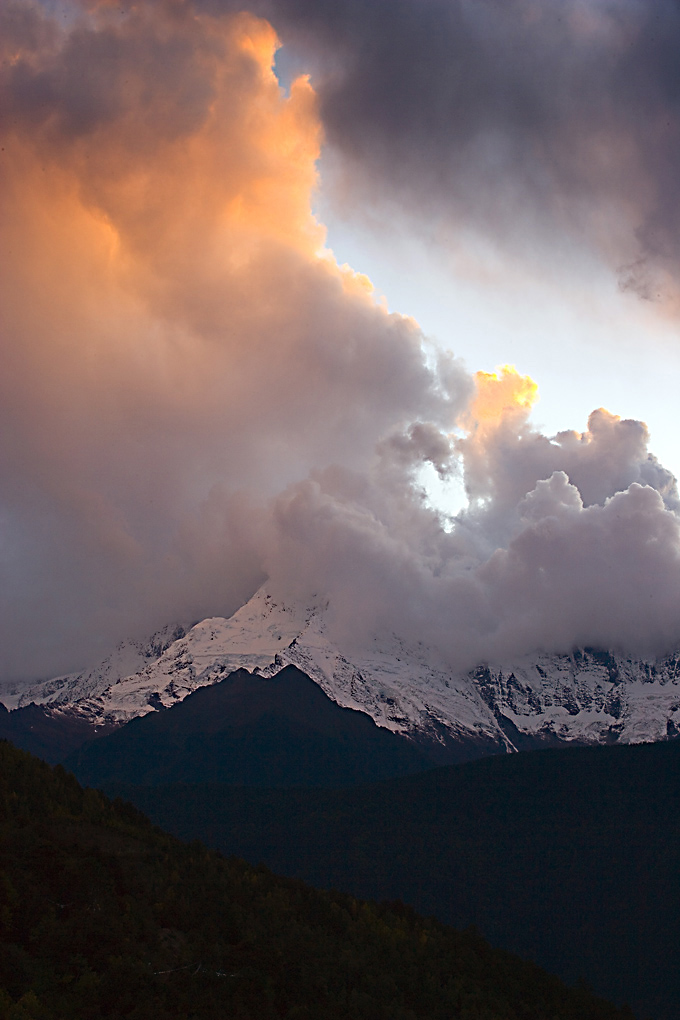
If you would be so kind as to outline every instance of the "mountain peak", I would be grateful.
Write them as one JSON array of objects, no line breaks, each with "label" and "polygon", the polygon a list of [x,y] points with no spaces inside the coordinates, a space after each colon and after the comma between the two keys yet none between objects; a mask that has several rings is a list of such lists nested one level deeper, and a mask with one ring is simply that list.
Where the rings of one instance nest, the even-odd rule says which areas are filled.
[{"label": "mountain peak", "polygon": [[412,741],[377,726],[366,714],[339,706],[296,666],[287,666],[270,679],[240,669],[212,685],[199,688],[165,712],[146,714],[102,738],[86,744],[65,762],[85,782],[94,786],[112,782],[169,783],[223,782],[259,786],[335,786],[392,777],[426,769],[429,762]]},{"label": "mountain peak", "polygon": [[396,634],[375,635],[367,647],[358,647],[334,636],[329,625],[328,601],[317,597],[295,600],[276,596],[265,584],[231,618],[209,617],[189,628],[167,627],[145,643],[125,642],[98,667],[30,687],[18,700],[21,706],[33,703],[55,710],[71,712],[97,726],[116,724],[178,704],[193,692],[245,670],[253,687],[254,677],[286,683],[292,674],[280,672],[295,666],[339,706],[364,712],[380,727],[430,742],[434,749],[468,745],[476,754],[561,743],[632,743],[667,739],[680,733],[680,654],[656,660],[639,660],[607,650],[584,648],[565,654],[539,653],[501,664],[483,664],[468,672],[453,672],[433,647],[405,641]]}]

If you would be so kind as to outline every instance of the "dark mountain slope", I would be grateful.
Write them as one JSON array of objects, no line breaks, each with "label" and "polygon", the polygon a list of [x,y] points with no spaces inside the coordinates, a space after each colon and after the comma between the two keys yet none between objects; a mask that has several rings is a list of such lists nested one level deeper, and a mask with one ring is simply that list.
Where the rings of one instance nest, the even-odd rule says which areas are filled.
[{"label": "dark mountain slope", "polygon": [[290,665],[269,680],[240,669],[218,683],[197,690],[172,708],[137,718],[107,736],[87,744],[65,760],[81,781],[96,786],[112,781],[151,784],[167,782],[223,782],[259,786],[336,786],[406,774],[432,767],[430,763],[411,741],[377,726],[367,714],[339,707],[308,676]]},{"label": "dark mountain slope", "polygon": [[53,764],[60,762],[68,755],[88,741],[110,732],[116,727],[112,723],[97,724],[85,717],[67,709],[66,711],[32,704],[9,712],[0,702],[0,739],[5,739]]},{"label": "dark mountain slope", "polygon": [[183,837],[198,836],[211,844],[321,886],[347,889],[355,895],[405,900],[417,909],[460,927],[474,923],[493,943],[531,958],[570,981],[584,977],[600,994],[631,1003],[639,1014],[659,1020],[678,1020],[680,1012],[680,743],[539,751],[487,759],[350,790],[249,790],[220,787],[127,788],[125,792],[156,821]]},{"label": "dark mountain slope", "polygon": [[434,921],[423,920],[402,905],[360,903],[348,896],[320,892],[206,850],[201,844],[183,845],[150,826],[135,810],[91,790],[83,791],[71,777],[0,741],[0,1016],[5,1020],[213,1020],[225,1017],[243,1020],[452,1020],[623,1020],[630,1015],[582,991],[570,990],[539,968],[491,948],[475,933],[458,933]]}]

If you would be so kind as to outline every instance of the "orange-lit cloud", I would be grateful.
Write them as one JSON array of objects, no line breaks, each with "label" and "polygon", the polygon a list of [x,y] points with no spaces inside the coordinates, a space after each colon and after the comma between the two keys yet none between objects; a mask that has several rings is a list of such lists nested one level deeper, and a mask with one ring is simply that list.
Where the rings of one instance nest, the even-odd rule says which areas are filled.
[{"label": "orange-lit cloud", "polygon": [[495,373],[477,372],[474,377],[476,394],[470,406],[461,420],[461,424],[470,431],[492,429],[500,424],[507,416],[519,414],[526,417],[538,398],[538,384],[528,375],[521,376],[513,365],[498,366]]},{"label": "orange-lit cloud", "polygon": [[314,90],[303,76],[284,95],[272,71],[277,36],[269,23],[246,14],[219,17],[197,13],[189,3],[145,3],[77,10],[65,30],[38,5],[21,2],[3,6],[3,45],[12,58],[3,64],[2,211],[3,222],[1,431],[4,673],[57,669],[130,631],[144,631],[172,616],[233,609],[261,577],[262,561],[240,529],[238,518],[316,465],[335,461],[356,466],[370,461],[377,440],[412,416],[451,418],[450,399],[425,363],[418,326],[376,306],[367,280],[339,267],[324,249],[325,232],[310,211],[322,135]]}]

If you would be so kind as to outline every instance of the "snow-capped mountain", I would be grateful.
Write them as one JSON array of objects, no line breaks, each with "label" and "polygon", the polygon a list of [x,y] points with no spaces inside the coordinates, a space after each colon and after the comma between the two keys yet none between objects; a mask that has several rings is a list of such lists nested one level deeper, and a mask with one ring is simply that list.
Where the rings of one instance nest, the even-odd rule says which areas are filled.
[{"label": "snow-capped mountain", "polygon": [[510,750],[543,742],[574,741],[591,743],[656,741],[680,734],[680,654],[657,661],[642,661],[594,650],[577,650],[568,655],[539,654],[501,665],[482,665],[469,673],[453,674],[430,648],[409,644],[394,636],[373,640],[370,648],[350,651],[329,640],[326,604],[321,601],[304,605],[273,598],[265,586],[229,619],[209,617],[185,632],[180,628],[166,628],[145,644],[125,643],[97,668],[39,683],[18,695],[2,697],[6,707],[21,707],[33,703],[84,717],[97,726],[120,722],[175,704],[197,688],[217,682],[236,669],[246,668],[267,677],[289,664],[299,667],[339,705],[364,711],[379,725],[396,732],[448,744],[467,742]]}]

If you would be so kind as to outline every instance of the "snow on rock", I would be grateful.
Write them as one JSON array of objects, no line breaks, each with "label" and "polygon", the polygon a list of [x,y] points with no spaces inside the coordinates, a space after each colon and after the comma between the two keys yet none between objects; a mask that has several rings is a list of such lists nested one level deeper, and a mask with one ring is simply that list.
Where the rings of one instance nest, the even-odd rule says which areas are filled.
[{"label": "snow on rock", "polygon": [[184,629],[177,625],[168,625],[153,635],[147,642],[123,641],[103,662],[87,670],[71,674],[63,675],[19,689],[11,688],[0,693],[0,702],[11,709],[34,703],[39,705],[62,706],[100,697],[109,689],[124,678],[143,669],[148,662],[157,660],[163,651],[184,635]]},{"label": "snow on rock", "polygon": [[369,649],[345,649],[330,640],[326,623],[327,604],[319,601],[304,605],[273,598],[265,586],[228,620],[220,617],[205,619],[186,632],[176,627],[165,628],[145,644],[125,642],[98,667],[38,684],[22,692],[0,696],[8,708],[34,703],[72,710],[96,723],[121,722],[175,704],[197,688],[214,683],[241,667],[270,676],[289,663],[305,671],[337,704],[366,712],[381,726],[400,733],[427,734],[437,739],[500,739],[510,751],[517,745],[517,733],[535,741],[558,740],[592,743],[656,741],[680,734],[680,654],[657,661],[636,660],[597,650],[576,650],[568,655],[535,654],[513,663],[482,665],[469,673],[453,675],[430,647],[407,644],[394,635],[374,639]]},{"label": "snow on rock", "polygon": [[539,736],[551,733],[563,740],[578,740],[591,743],[615,740],[630,743],[661,740],[680,732],[680,655],[675,654],[658,661],[637,660],[600,650],[578,649],[568,655],[535,655],[517,663],[494,668],[483,666],[473,672],[484,701],[497,717],[507,718],[523,733]]}]

